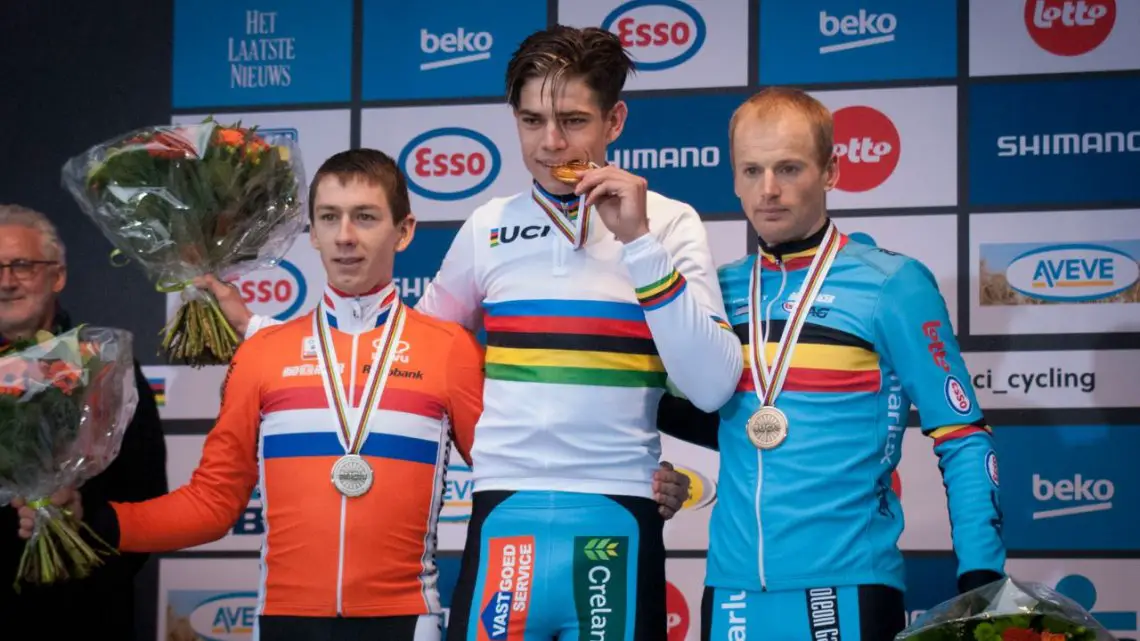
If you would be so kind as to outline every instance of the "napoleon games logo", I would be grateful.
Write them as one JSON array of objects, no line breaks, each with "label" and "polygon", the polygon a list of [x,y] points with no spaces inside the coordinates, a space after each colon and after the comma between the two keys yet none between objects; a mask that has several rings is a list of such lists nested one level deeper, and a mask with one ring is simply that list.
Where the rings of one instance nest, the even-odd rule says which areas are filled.
[{"label": "napoleon games logo", "polygon": [[688,603],[683,594],[672,582],[666,581],[667,636],[667,641],[684,641],[687,637],[691,622],[691,614]]},{"label": "napoleon games logo", "polygon": [[1085,54],[1097,48],[1108,38],[1115,24],[1116,12],[1116,0],[1025,0],[1024,19],[1028,33],[1035,43],[1044,50],[1057,56],[1076,56]]},{"label": "napoleon games logo", "polygon": [[305,277],[299,268],[289,261],[281,260],[274,268],[253,273],[248,277],[237,281],[236,285],[241,293],[243,301],[254,313],[268,316],[281,321],[289,320],[302,308],[307,295],[307,287]]},{"label": "napoleon games logo", "polygon": [[706,25],[700,13],[687,3],[676,0],[633,0],[616,8],[603,19],[601,27],[616,34],[623,45],[635,60],[640,71],[658,71],[678,66],[689,60],[699,52],[706,38]]},{"label": "napoleon games logo", "polygon": [[892,175],[898,164],[901,152],[901,144],[899,132],[892,121],[880,111],[868,106],[850,106],[834,111],[834,152],[839,162],[838,189],[849,192],[865,192],[880,186]]},{"label": "napoleon games logo", "polygon": [[411,140],[400,153],[398,163],[409,177],[409,190],[422,197],[439,201],[453,201],[462,200],[476,195],[489,187],[497,177],[501,168],[501,155],[493,141],[486,136],[474,130],[460,127],[445,127],[424,132]]}]

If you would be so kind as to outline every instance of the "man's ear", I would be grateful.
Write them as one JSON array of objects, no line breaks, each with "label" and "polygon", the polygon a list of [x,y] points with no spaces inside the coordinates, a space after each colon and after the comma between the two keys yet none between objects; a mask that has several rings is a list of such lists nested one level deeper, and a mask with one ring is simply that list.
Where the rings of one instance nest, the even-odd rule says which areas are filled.
[{"label": "man's ear", "polygon": [[398,225],[398,231],[400,236],[396,246],[396,252],[403,252],[410,244],[414,237],[416,222],[414,214],[410,212]]},{"label": "man's ear", "polygon": [[623,131],[628,115],[628,105],[623,101],[618,101],[606,116],[606,135],[607,145],[616,141],[620,136]]},{"label": "man's ear", "polygon": [[828,162],[828,164],[825,168],[825,191],[830,191],[835,188],[836,185],[840,176],[840,170],[837,156],[832,155]]}]

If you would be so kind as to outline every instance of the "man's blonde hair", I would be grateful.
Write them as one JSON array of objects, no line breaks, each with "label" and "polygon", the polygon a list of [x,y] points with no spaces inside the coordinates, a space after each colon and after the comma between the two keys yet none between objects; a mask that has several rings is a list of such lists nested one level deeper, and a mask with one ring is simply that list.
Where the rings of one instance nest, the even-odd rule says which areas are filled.
[{"label": "man's blonde hair", "polygon": [[834,130],[832,114],[821,102],[804,91],[788,87],[768,87],[753,95],[735,110],[730,121],[729,129],[731,158],[736,128],[743,118],[752,118],[761,119],[789,111],[801,114],[809,121],[814,136],[816,159],[821,168],[826,167],[832,158],[834,151]]},{"label": "man's blonde hair", "polygon": [[62,265],[66,265],[66,250],[53,223],[42,213],[24,206],[13,204],[0,204],[0,226],[8,225],[24,227],[34,229],[40,232],[43,244],[44,255],[51,260],[56,260]]}]

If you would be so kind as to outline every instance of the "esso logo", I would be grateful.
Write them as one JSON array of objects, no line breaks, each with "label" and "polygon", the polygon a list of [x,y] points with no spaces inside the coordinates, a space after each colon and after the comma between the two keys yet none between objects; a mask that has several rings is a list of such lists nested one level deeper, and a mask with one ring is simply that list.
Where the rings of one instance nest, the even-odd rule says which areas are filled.
[{"label": "esso logo", "polygon": [[600,27],[615,34],[634,59],[638,69],[644,71],[662,70],[678,66],[689,60],[701,49],[706,37],[706,25],[700,13],[687,3],[676,0],[634,0],[618,7],[608,14],[602,22]]},{"label": "esso logo", "polygon": [[241,294],[243,301],[254,313],[270,317],[282,321],[288,320],[301,309],[307,295],[307,288],[304,274],[291,262],[282,260],[272,269],[253,273],[248,277],[237,281],[236,285]]},{"label": "esso logo", "polygon": [[498,149],[490,138],[474,130],[458,127],[446,127],[425,132],[412,139],[399,154],[398,163],[408,176],[409,190],[424,198],[440,201],[456,201],[471,197],[488,188],[498,176],[501,166],[501,157]]},{"label": "esso logo", "polygon": [[691,616],[688,603],[681,591],[671,582],[666,581],[666,598],[668,641],[685,641],[690,625]]},{"label": "esso logo", "polygon": [[902,497],[902,485],[901,476],[897,469],[891,472],[891,487],[893,491],[900,500]]},{"label": "esso logo", "polygon": [[1116,0],[1025,0],[1024,19],[1028,33],[1035,43],[1047,52],[1060,56],[1075,56],[1087,53],[1100,46],[1113,30],[1116,16]]},{"label": "esso logo", "polygon": [[849,192],[864,192],[880,186],[891,176],[898,164],[901,152],[900,136],[892,121],[884,114],[873,108],[865,106],[851,106],[837,110],[834,114],[834,152],[839,162],[839,177],[836,185],[838,189]]},{"label": "esso logo", "polygon": [[970,412],[972,405],[969,397],[960,381],[955,376],[948,376],[945,383],[945,393],[946,399],[951,408],[957,413],[961,415],[966,415]]}]

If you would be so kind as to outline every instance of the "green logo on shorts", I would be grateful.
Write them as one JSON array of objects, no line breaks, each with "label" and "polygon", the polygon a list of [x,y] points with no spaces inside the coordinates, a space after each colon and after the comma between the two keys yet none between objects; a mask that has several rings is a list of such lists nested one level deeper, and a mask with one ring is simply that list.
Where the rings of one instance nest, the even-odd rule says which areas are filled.
[{"label": "green logo on shorts", "polygon": [[628,536],[613,537],[575,537],[573,566],[574,578],[574,594],[579,622],[579,638],[583,641],[614,641],[624,639],[627,626]]}]

